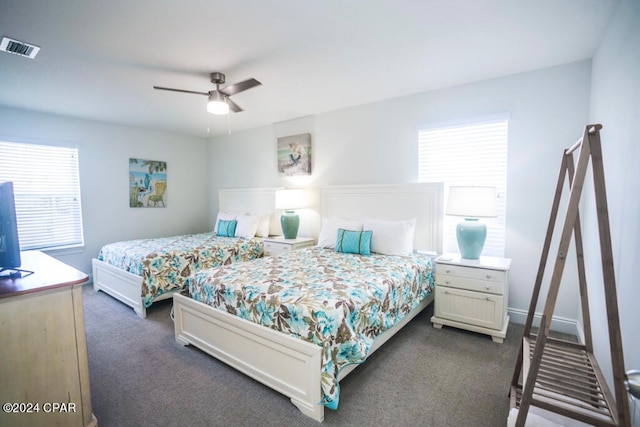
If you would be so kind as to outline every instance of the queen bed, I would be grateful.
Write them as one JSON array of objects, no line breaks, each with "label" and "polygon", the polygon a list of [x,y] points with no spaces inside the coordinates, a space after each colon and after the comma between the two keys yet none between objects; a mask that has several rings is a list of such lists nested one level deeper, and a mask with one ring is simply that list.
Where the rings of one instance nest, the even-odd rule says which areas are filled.
[{"label": "queen bed", "polygon": [[[442,183],[379,186],[351,186],[329,187],[321,190],[322,224],[317,247],[299,250],[283,255],[201,271],[190,276],[182,292],[174,295],[175,338],[181,344],[191,344],[247,374],[285,395],[305,414],[321,422],[324,417],[324,407],[337,409],[339,401],[339,381],[361,363],[433,300],[432,260],[426,252],[441,253],[442,231]],[[407,235],[403,230],[410,230],[411,241],[407,242]]]},{"label": "queen bed", "polygon": [[[220,232],[212,232],[148,239],[140,239],[110,243],[102,247],[97,258],[92,260],[94,289],[103,291],[130,306],[142,318],[146,318],[146,309],[154,302],[169,298],[183,287],[185,279],[192,273],[196,271],[236,262],[243,262],[262,257],[264,249],[262,239],[254,235],[267,236],[271,229],[270,225],[274,210],[275,188],[264,188],[260,189],[221,189],[219,193],[220,209],[216,223],[216,229],[220,218],[228,219],[237,218],[236,224],[246,224],[240,237],[222,236]],[[252,228],[257,220],[260,232]]]}]

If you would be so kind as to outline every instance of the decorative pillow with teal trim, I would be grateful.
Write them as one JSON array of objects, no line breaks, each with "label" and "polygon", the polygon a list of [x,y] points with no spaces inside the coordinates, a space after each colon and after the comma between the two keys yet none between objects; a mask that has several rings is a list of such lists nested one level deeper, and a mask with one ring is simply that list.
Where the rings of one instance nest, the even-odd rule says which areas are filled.
[{"label": "decorative pillow with teal trim", "polygon": [[224,237],[234,237],[236,229],[237,224],[237,220],[219,220],[217,228],[217,235]]},{"label": "decorative pillow with teal trim", "polygon": [[345,230],[340,228],[338,230],[336,244],[336,251],[339,252],[366,255],[371,255],[371,247],[372,231],[359,231]]}]

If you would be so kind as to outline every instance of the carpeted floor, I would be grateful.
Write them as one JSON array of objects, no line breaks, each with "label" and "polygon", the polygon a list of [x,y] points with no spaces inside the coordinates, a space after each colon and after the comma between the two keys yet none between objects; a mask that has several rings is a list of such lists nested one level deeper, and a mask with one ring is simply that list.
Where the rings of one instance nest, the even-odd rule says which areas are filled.
[{"label": "carpeted floor", "polygon": [[[100,426],[311,426],[319,424],[301,414],[287,398],[192,347],[183,347],[175,342],[170,314],[172,299],[153,305],[146,320],[139,319],[132,309],[101,292],[96,293],[90,285],[85,285],[84,302],[93,410]],[[433,312],[432,304],[373,355],[341,382],[341,397],[338,411],[326,409],[324,426],[452,426],[495,427],[506,426],[509,412],[508,392],[522,333],[522,326],[511,324],[504,344],[494,344],[488,336],[446,327],[440,330],[433,328],[429,320]]]}]

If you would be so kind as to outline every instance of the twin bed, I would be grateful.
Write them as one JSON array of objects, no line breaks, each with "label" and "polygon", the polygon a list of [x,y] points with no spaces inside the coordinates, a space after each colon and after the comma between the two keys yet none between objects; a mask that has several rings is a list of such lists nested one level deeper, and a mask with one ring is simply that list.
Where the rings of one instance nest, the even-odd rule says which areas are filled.
[{"label": "twin bed", "polygon": [[[317,247],[298,250],[275,257],[266,257],[244,262],[226,262],[215,268],[207,268],[191,272],[180,286],[181,292],[173,292],[175,337],[177,342],[194,346],[287,396],[305,414],[318,421],[324,419],[324,407],[337,409],[339,401],[339,381],[361,363],[433,300],[432,260],[426,252],[441,253],[442,236],[443,186],[439,184],[424,184],[326,187],[321,190],[321,212],[323,220]],[[221,210],[226,197],[234,199],[233,192],[220,197]]]},{"label": "twin bed", "polygon": [[[101,290],[133,308],[140,317],[145,318],[147,309],[155,302],[170,298],[184,286],[184,282],[189,275],[203,269],[212,268],[229,263],[248,261],[262,257],[264,250],[262,239],[254,238],[219,237],[213,232],[196,234],[148,239],[141,239],[111,243],[102,247],[98,256],[92,260],[93,278],[93,286],[96,291]],[[263,189],[223,189],[219,191],[220,211],[229,212],[250,213],[259,217],[266,217],[273,224],[274,188]],[[276,227],[265,232],[278,231]]]},{"label": "twin bed", "polygon": [[104,291],[129,304],[141,317],[146,318],[146,310],[153,302],[171,297],[173,293],[183,288],[185,279],[194,272],[204,269],[213,268],[233,262],[249,261],[261,257],[264,250],[262,241],[258,239],[245,239],[218,236],[213,232],[196,234],[117,242],[106,245],[101,249],[98,258],[93,260],[94,272],[94,289]]}]

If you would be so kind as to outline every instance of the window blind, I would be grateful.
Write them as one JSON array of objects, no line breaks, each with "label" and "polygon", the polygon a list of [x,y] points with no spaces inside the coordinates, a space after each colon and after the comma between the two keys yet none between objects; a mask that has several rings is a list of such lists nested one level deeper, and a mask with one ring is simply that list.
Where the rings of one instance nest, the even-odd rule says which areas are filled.
[{"label": "window blind", "polygon": [[[445,183],[445,194],[448,195],[448,188],[453,185],[495,186],[498,194],[496,218],[483,218],[479,220],[487,225],[487,238],[482,255],[504,257],[505,244],[506,204],[507,197],[506,188],[508,122],[505,118],[457,125],[426,128],[418,131],[418,179],[422,182],[441,181]],[[443,235],[444,235],[443,250],[447,252],[459,252],[456,236],[456,226],[463,218],[445,215]]]},{"label": "window blind", "polygon": [[78,150],[74,148],[0,141],[0,181],[12,181],[14,185],[14,193],[20,246],[21,250],[40,249],[57,249],[67,247],[80,246],[84,245],[80,192],[78,161]]}]

